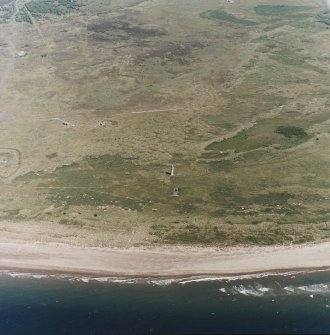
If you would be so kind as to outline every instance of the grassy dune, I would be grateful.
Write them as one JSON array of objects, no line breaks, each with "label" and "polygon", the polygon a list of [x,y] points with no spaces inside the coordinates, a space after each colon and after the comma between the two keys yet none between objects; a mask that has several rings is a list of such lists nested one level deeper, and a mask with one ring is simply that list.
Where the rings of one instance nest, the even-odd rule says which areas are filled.
[{"label": "grassy dune", "polygon": [[[288,5],[279,5],[271,0],[228,3],[216,1],[88,1],[56,1],[34,0],[19,4],[16,15],[12,3],[0,0],[1,38],[4,47],[0,57],[0,71],[8,73],[6,81],[0,88],[0,184],[0,223],[5,235],[37,240],[66,241],[77,244],[123,246],[171,243],[227,246],[241,244],[287,244],[330,239],[330,177],[328,148],[330,144],[329,101],[329,52],[326,10],[323,3],[295,0]],[[166,174],[173,163],[174,178]]]}]

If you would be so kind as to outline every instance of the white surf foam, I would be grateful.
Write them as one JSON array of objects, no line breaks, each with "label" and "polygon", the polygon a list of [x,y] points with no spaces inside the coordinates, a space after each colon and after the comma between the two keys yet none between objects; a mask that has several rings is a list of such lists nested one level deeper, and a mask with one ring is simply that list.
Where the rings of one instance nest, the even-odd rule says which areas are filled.
[{"label": "white surf foam", "polygon": [[311,284],[313,285],[300,286],[296,289],[309,293],[322,293],[329,292],[330,290],[328,285],[326,284]]},{"label": "white surf foam", "polygon": [[254,296],[259,297],[264,295],[270,291],[270,288],[259,285],[261,284],[258,284],[254,285],[236,285],[231,288],[231,292],[234,294],[239,294],[247,296]]},{"label": "white surf foam", "polygon": [[294,293],[295,289],[293,286],[287,286],[283,288],[283,290],[289,293]]},{"label": "white surf foam", "polygon": [[300,270],[302,271],[296,270],[298,271],[282,272],[284,273],[274,272],[268,272],[248,274],[238,275],[230,276],[232,275],[224,276],[194,276],[186,278],[179,279],[173,282],[177,282],[183,285],[194,283],[203,282],[219,281],[220,282],[224,281],[227,282],[243,280],[249,280],[253,279],[266,278],[272,276],[293,276],[306,273],[312,272],[327,271],[325,270],[310,271]]},{"label": "white surf foam", "polygon": [[[193,276],[182,278],[146,278],[140,277],[132,278],[122,277],[100,276],[77,275],[69,274],[59,274],[35,273],[4,270],[0,272],[0,276],[6,276],[14,278],[26,278],[39,280],[54,279],[68,280],[74,282],[81,282],[87,284],[91,282],[107,283],[126,284],[146,283],[151,285],[166,286],[173,284],[177,284],[184,285],[207,282],[223,282],[227,285],[243,280],[251,280],[270,277],[271,276],[288,276],[292,277],[298,274],[304,274],[320,272],[329,270],[292,271],[283,273],[271,272],[231,276]],[[233,294],[254,295],[256,296],[270,293],[274,290],[263,286],[257,283],[245,286],[243,285],[237,285],[233,286],[234,289],[227,288],[227,293]],[[287,286],[281,289],[283,294],[283,289],[286,293],[311,292],[309,293],[326,292],[330,291],[330,286],[326,284],[316,284],[297,287],[293,286]]]},{"label": "white surf foam", "polygon": [[324,284],[323,283],[319,284],[314,284],[299,286],[287,286],[283,288],[284,291],[289,294],[299,294],[304,293],[308,294],[313,293],[326,293],[330,292],[330,287],[328,284]]},{"label": "white surf foam", "polygon": [[157,280],[148,280],[147,283],[158,286],[167,286],[177,282],[179,280],[175,279],[161,279]]}]

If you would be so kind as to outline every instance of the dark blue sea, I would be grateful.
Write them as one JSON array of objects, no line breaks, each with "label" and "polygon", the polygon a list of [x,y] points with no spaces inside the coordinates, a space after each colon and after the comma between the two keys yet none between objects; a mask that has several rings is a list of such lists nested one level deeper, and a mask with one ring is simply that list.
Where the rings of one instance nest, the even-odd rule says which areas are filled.
[{"label": "dark blue sea", "polygon": [[233,277],[196,277],[176,279],[133,279],[61,275],[54,275],[2,272],[0,276],[0,335],[35,334],[203,334],[316,334],[330,334],[330,271],[324,271],[278,274],[271,273]]}]

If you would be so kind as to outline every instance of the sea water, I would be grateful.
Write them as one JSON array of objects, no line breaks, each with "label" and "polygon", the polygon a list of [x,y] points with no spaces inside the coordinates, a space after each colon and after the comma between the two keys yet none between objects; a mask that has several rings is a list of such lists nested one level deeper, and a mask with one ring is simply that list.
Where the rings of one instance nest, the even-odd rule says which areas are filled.
[{"label": "sea water", "polygon": [[21,273],[3,271],[0,275],[0,335],[33,334],[216,334],[228,333],[232,334],[297,333],[330,334],[330,270],[311,272],[294,272],[283,274],[269,273],[253,275],[220,277],[212,276],[201,276],[185,278],[121,278]]}]

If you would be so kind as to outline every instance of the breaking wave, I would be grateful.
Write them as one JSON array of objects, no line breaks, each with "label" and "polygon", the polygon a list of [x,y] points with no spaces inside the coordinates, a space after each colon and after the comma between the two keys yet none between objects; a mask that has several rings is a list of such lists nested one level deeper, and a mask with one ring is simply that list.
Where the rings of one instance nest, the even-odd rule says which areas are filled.
[{"label": "breaking wave", "polygon": [[234,294],[239,294],[247,296],[262,296],[269,292],[271,289],[267,287],[263,287],[263,286],[259,284],[255,284],[255,285],[236,285],[232,287],[230,291]]},{"label": "breaking wave", "polygon": [[264,286],[258,283],[243,285],[235,285],[231,287],[226,289],[222,288],[219,291],[228,295],[228,291],[232,295],[237,295],[252,296],[259,297],[267,295],[275,296],[292,295],[299,295],[306,294],[313,298],[315,294],[330,294],[330,283],[326,284],[313,284],[301,286],[295,285],[286,286],[282,287],[276,284],[270,287]]},{"label": "breaking wave", "polygon": [[[191,285],[211,283],[216,286],[216,290],[220,296],[239,296],[254,297],[273,296],[296,295],[309,295],[311,298],[318,294],[330,294],[330,280],[328,275],[327,277],[328,270],[309,271],[298,271],[282,273],[281,274],[272,272],[234,276],[196,276],[181,278],[149,278],[141,277],[133,278],[123,277],[101,276],[64,274],[16,272],[5,270],[0,272],[0,276],[19,279],[48,280],[62,280],[86,284],[90,283],[111,284],[125,285],[132,284],[146,284],[154,286],[162,286],[179,285],[185,287]],[[324,277],[323,282],[314,283],[306,283],[300,279],[306,275],[313,276],[320,273]]]},{"label": "breaking wave", "polygon": [[320,283],[322,284],[313,284],[301,286],[287,286],[283,288],[285,291],[292,294],[297,293],[330,293],[330,284],[326,284]]}]

